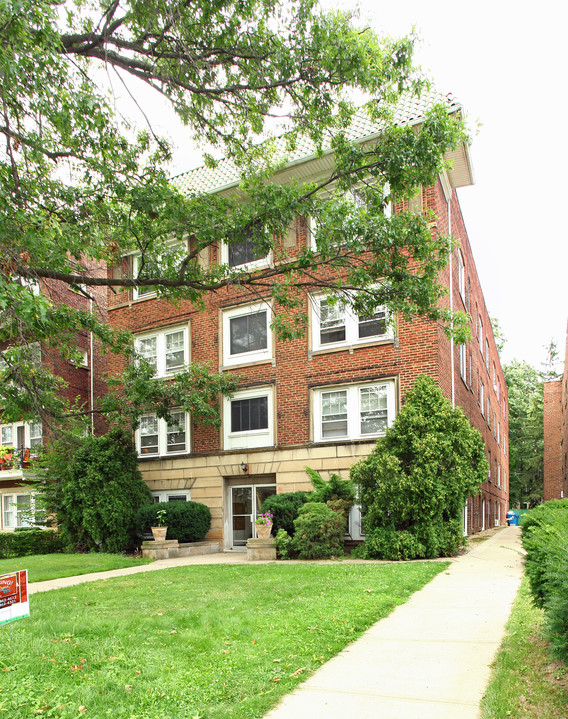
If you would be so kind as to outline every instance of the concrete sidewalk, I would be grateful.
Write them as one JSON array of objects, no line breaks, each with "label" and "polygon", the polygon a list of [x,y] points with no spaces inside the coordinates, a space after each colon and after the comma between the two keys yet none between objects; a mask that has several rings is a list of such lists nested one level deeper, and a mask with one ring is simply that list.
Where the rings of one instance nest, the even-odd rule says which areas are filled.
[{"label": "concrete sidewalk", "polygon": [[478,719],[480,703],[489,679],[490,666],[503,638],[506,623],[522,577],[523,567],[519,527],[509,527],[498,532],[468,553],[453,561],[450,567],[390,615],[373,626],[359,639],[328,662],[294,692],[284,698],[278,707],[266,715],[266,719],[342,719],[353,716],[361,719]]},{"label": "concrete sidewalk", "polygon": [[[519,527],[509,527],[500,530],[459,558],[402,606],[396,608],[391,615],[375,624],[360,638],[327,663],[267,715],[265,719],[344,719],[353,715],[360,719],[478,719],[480,702],[489,678],[490,666],[503,638],[505,626],[524,571]],[[219,564],[238,564],[247,562],[246,552],[223,553],[155,561],[151,564],[30,584],[28,593],[33,594],[92,581],[188,565]]]},{"label": "concrete sidewalk", "polygon": [[28,593],[32,595],[38,593],[85,583],[146,572],[157,571],[175,567],[190,565],[219,564],[238,564],[247,562],[247,552],[226,552],[159,560],[154,561],[150,564],[75,576],[32,583],[28,585]]}]

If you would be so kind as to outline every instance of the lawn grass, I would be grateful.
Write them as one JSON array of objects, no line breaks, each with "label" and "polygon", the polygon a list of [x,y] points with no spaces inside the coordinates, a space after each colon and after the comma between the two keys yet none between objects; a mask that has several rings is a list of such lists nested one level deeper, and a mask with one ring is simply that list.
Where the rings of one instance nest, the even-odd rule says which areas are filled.
[{"label": "lawn grass", "polygon": [[496,659],[487,691],[482,703],[482,719],[504,719],[512,717],[529,717],[533,719],[557,719],[568,716],[568,667],[551,659],[542,632],[544,620],[543,612],[532,604],[528,581],[524,578],[507,626],[506,636]]},{"label": "lawn grass", "polygon": [[0,559],[0,574],[24,569],[28,569],[28,579],[30,583],[48,580],[63,577],[75,576],[95,572],[117,569],[149,563],[154,560],[129,557],[115,554],[91,553],[89,554],[59,554],[37,555],[6,559]]},{"label": "lawn grass", "polygon": [[187,566],[90,583],[31,596],[31,617],[3,626],[0,637],[0,679],[0,711],[13,718],[36,716],[75,718],[80,714],[98,719],[106,717],[137,719],[249,719],[262,716],[285,694],[374,623],[449,565],[442,562],[414,562],[403,564],[292,564]]}]

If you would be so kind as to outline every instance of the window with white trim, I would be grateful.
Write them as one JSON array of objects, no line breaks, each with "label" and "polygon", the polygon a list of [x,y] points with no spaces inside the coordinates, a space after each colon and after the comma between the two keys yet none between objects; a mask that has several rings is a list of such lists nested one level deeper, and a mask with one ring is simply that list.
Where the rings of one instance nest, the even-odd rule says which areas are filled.
[{"label": "window with white trim", "polygon": [[20,449],[24,448],[31,449],[42,444],[43,440],[42,433],[42,422],[32,423],[15,422],[17,423],[5,424],[0,425],[0,446],[11,446]]},{"label": "window with white trim", "polygon": [[187,490],[165,490],[161,491],[152,491],[153,503],[163,503],[180,501],[182,502],[186,502],[190,501],[190,492]]},{"label": "window with white trim", "polygon": [[158,418],[156,414],[150,413],[142,416],[135,436],[137,451],[140,457],[167,456],[190,451],[189,434],[189,415],[181,410],[172,412],[170,420]]},{"label": "window with white trim", "polygon": [[[154,288],[141,286],[141,287],[132,287],[132,300],[143,299],[156,296],[156,292]],[[140,255],[134,255],[132,258],[132,278],[137,279],[140,271],[141,259]]]},{"label": "window with white trim", "polygon": [[481,316],[478,316],[478,342],[481,354],[483,355],[484,348],[483,345],[483,324],[481,318]]},{"label": "window with white trim", "polygon": [[223,397],[223,433],[224,449],[243,449],[267,446],[272,446],[274,442],[274,434],[273,387],[254,388],[237,392],[230,398]]},{"label": "window with white trim", "polygon": [[363,439],[381,436],[392,423],[395,415],[395,401],[394,382],[389,381],[315,389],[313,393],[314,441],[336,441],[342,439]]},{"label": "window with white trim", "polygon": [[459,291],[465,306],[465,267],[463,257],[461,251],[458,250],[458,287]]},{"label": "window with white trim", "polygon": [[465,381],[463,382],[467,382],[467,347],[465,344],[459,346],[460,377]]},{"label": "window with white trim", "polygon": [[488,450],[487,458],[488,460],[488,464],[487,481],[491,483],[491,452],[492,451]]},{"label": "window with white trim", "polygon": [[384,307],[380,307],[372,316],[360,316],[355,314],[351,306],[340,302],[333,302],[325,295],[311,297],[312,317],[312,347],[314,351],[393,339],[393,331],[388,310]]},{"label": "window with white trim", "polygon": [[221,259],[222,263],[232,268],[240,268],[244,270],[251,270],[266,266],[270,264],[271,256],[270,252],[265,254],[259,249],[252,236],[249,231],[245,240],[230,242],[223,242],[221,246]]},{"label": "window with white trim", "polygon": [[233,308],[224,312],[222,320],[223,348],[223,365],[228,366],[260,361],[266,361],[272,359],[273,353],[270,321],[271,307],[266,303],[259,303],[254,305],[246,305]]},{"label": "window with white trim", "polygon": [[2,517],[3,529],[13,529],[23,527],[30,527],[34,525],[33,520],[33,513],[32,496],[29,494],[4,494],[2,497]]},{"label": "window with white trim", "polygon": [[490,367],[489,352],[489,344],[487,338],[485,340],[485,362],[487,371],[489,372]]},{"label": "window with white trim", "polygon": [[154,367],[156,376],[161,377],[171,375],[183,369],[189,361],[188,330],[187,326],[165,329],[142,335],[137,335],[135,339],[135,345],[137,353]]},{"label": "window with white trim", "polygon": [[484,389],[484,384],[482,380],[479,380],[479,391],[480,395],[479,400],[481,412],[483,416],[485,411],[485,407],[484,400],[485,402]]}]

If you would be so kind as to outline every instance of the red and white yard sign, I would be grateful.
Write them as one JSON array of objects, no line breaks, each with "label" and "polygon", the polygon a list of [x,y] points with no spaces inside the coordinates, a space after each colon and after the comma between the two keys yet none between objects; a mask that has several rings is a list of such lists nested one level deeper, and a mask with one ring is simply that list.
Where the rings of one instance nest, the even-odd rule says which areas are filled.
[{"label": "red and white yard sign", "polygon": [[27,585],[27,570],[22,570],[11,573],[0,575],[0,625],[30,615]]}]

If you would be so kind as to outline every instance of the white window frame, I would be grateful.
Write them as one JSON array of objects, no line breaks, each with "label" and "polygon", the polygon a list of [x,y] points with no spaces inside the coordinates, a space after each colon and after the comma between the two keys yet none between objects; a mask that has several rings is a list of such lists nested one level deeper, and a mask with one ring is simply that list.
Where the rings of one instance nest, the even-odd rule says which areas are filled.
[{"label": "white window frame", "polygon": [[483,325],[480,314],[478,317],[478,342],[481,354],[483,357],[484,352],[483,339],[484,339],[483,332]]},{"label": "white window frame", "polygon": [[[142,341],[156,338],[156,377],[163,377],[172,376],[181,371],[189,364],[189,334],[187,325],[182,325],[178,326],[171,326],[152,331],[152,332],[137,334],[135,337],[135,348],[140,357],[145,357],[140,351],[140,346]],[[182,366],[169,370],[166,367],[167,343],[167,337],[179,332],[183,332],[183,340],[184,362]]]},{"label": "white window frame", "polygon": [[[268,303],[264,302],[238,306],[224,311],[222,316],[223,358],[223,366],[227,367],[258,362],[264,362],[273,360],[273,340],[271,326],[271,318],[272,308]],[[266,312],[266,333],[267,339],[266,348],[233,354],[231,354],[231,320],[242,317],[259,313]]]},{"label": "white window frame", "polygon": [[462,254],[460,250],[458,250],[458,285],[459,293],[465,305],[465,266]]},{"label": "white window frame", "polygon": [[377,308],[377,314],[383,312],[386,325],[384,334],[359,338],[359,325],[366,320],[355,314],[350,304],[339,301],[333,306],[339,314],[343,316],[345,331],[345,339],[332,342],[321,343],[321,305],[331,296],[324,293],[310,296],[312,339],[312,352],[330,351],[334,349],[372,344],[383,342],[392,342],[394,338],[394,329],[391,315],[384,306]]},{"label": "white window frame", "polygon": [[[263,386],[235,392],[230,398],[225,396],[223,400],[223,449],[247,449],[274,445],[275,431],[274,404],[274,386]],[[268,427],[254,430],[240,431],[233,432],[231,426],[231,412],[232,402],[267,397],[267,409]]]},{"label": "white window frame", "polygon": [[[8,446],[13,447],[17,450],[21,449],[21,445],[17,444],[17,436],[18,428],[24,427],[24,442],[23,447],[26,449],[32,449],[36,446],[43,444],[43,431],[41,422],[33,423],[16,422],[14,423],[6,423],[0,424],[0,446]],[[6,429],[11,429],[12,440],[4,445],[3,438]]]},{"label": "white window frame", "polygon": [[[154,499],[154,503],[166,503],[174,501],[183,501],[187,502],[191,501],[191,494],[189,490],[162,490],[158,491],[152,491],[152,495]],[[180,498],[184,496],[183,500],[174,498]]]},{"label": "white window frame", "polygon": [[485,415],[485,405],[484,407],[485,402],[484,385],[483,381],[480,378],[479,382],[480,396],[479,404],[480,404],[481,413],[484,417]]},{"label": "white window frame", "polygon": [[463,344],[459,346],[460,375],[460,376],[466,384],[467,382],[467,345]]},{"label": "white window frame", "polygon": [[233,269],[237,269],[243,271],[251,271],[271,265],[273,253],[271,251],[266,255],[250,262],[232,266],[229,265],[229,253],[230,243],[223,241],[221,244],[221,263]]},{"label": "white window frame", "polygon": [[[132,287],[132,299],[135,300],[154,298],[156,297],[156,292],[153,288],[136,287]],[[132,275],[135,280],[138,276],[140,259],[142,258],[137,254],[132,256]]]},{"label": "white window frame", "polygon": [[[358,384],[336,385],[312,389],[313,427],[314,442],[341,442],[357,440],[371,440],[383,435],[385,432],[367,433],[361,433],[361,390],[374,387],[380,387],[386,389],[387,411],[387,428],[391,426],[394,421],[396,412],[395,395],[395,382],[391,380],[377,380]],[[347,430],[344,436],[324,437],[322,425],[323,419],[322,402],[323,396],[331,392],[346,392],[346,400]]]},{"label": "white window frame", "polygon": [[[168,451],[168,446],[167,439],[169,434],[168,429],[174,426],[168,424],[165,419],[158,418],[155,413],[146,413],[139,419],[142,423],[145,418],[154,418],[157,422],[157,450],[153,452],[143,452],[141,444],[142,435],[142,431],[140,427],[135,431],[135,440],[138,456],[142,458],[148,458],[171,457],[190,453],[191,449],[190,436],[190,417],[188,413],[184,411],[184,423],[182,426],[185,432],[185,445],[183,449]],[[183,411],[175,409],[172,413],[180,413]]]},{"label": "white window frame", "polygon": [[[34,496],[32,492],[20,492],[0,494],[1,504],[1,523],[2,529],[13,530],[22,527],[34,527],[33,521],[25,521],[21,518],[22,510],[18,508],[18,498],[22,498],[29,497],[30,503],[30,510],[33,516],[35,512]],[[6,522],[6,516],[10,516],[9,522]]]}]

